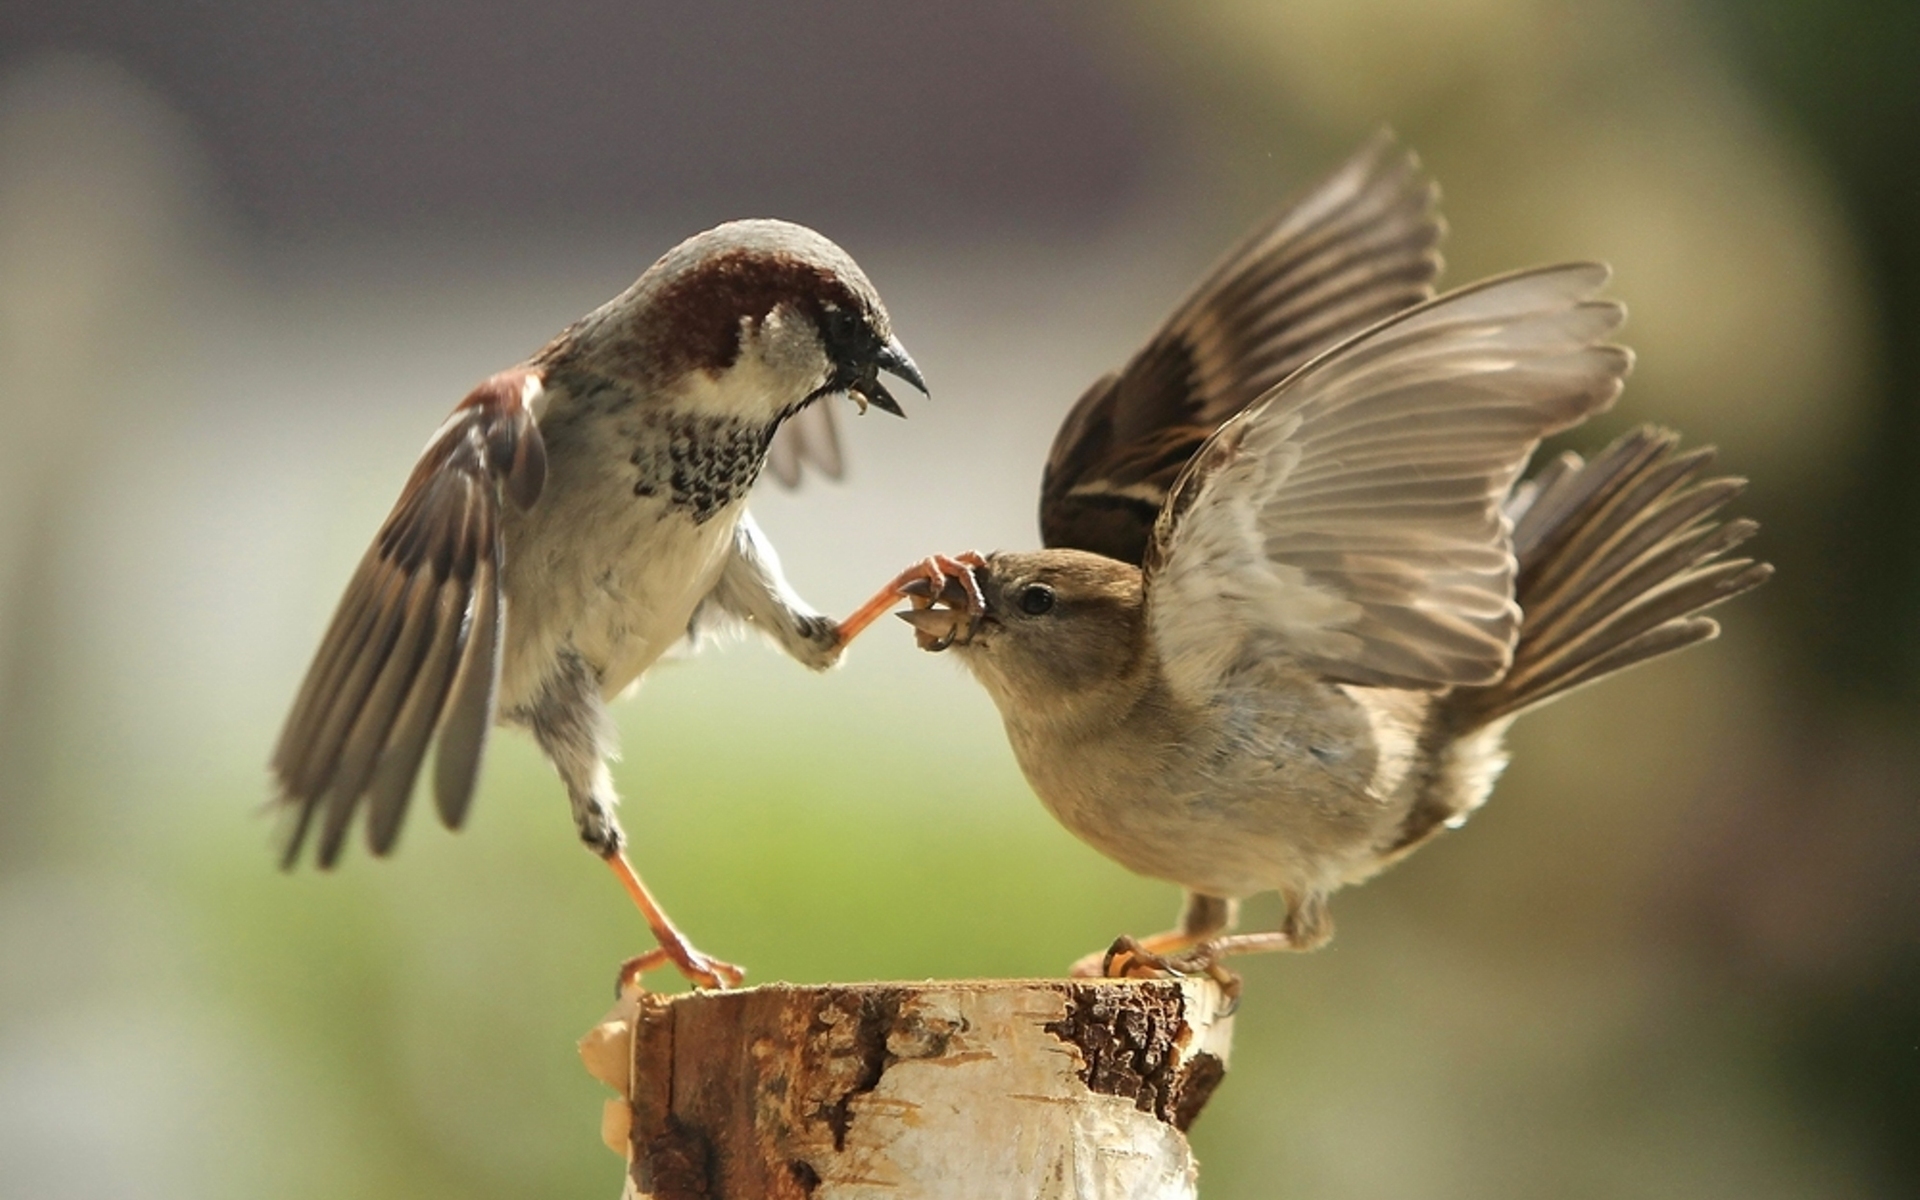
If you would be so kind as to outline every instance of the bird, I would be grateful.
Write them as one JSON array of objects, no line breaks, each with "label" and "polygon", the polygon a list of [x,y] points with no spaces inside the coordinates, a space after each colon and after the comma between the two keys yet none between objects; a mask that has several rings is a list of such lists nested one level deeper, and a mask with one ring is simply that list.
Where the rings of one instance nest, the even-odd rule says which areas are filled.
[{"label": "bird", "polygon": [[[1411,158],[1382,136],[1229,254],[1124,369],[1099,381],[1066,416],[1041,482],[1042,551],[930,556],[887,585],[924,650],[953,652],[995,701],[1018,764],[1041,801],[1073,834],[1134,872],[1179,884],[1185,895],[1175,927],[1079,960],[1073,973],[1121,975],[1206,970],[1235,985],[1220,961],[1231,954],[1320,948],[1333,936],[1328,897],[1394,863],[1482,805],[1506,764],[1504,736],[1516,716],[1586,683],[1718,634],[1705,610],[1766,581],[1770,565],[1725,555],[1757,531],[1754,521],[1714,519],[1745,480],[1705,477],[1711,450],[1680,451],[1677,435],[1647,426],[1625,434],[1589,461],[1567,452],[1520,481],[1539,443],[1612,406],[1634,358],[1607,340],[1625,319],[1622,305],[1599,297],[1610,271],[1593,262],[1526,269],[1429,298],[1437,224]],[[1234,933],[1241,900],[1268,891],[1281,895],[1286,915],[1272,931]]]},{"label": "bird", "polygon": [[628,861],[608,764],[616,749],[606,704],[636,684],[657,658],[722,623],[751,626],[810,669],[834,666],[846,645],[838,622],[811,609],[785,580],[777,554],[746,508],[748,494],[770,457],[782,477],[796,479],[803,463],[837,475],[841,455],[825,401],[838,396],[904,417],[880,371],[928,391],[873,285],[848,253],[813,229],[759,218],[725,223],[675,245],[618,296],[566,328],[530,357],[478,384],[433,435],[353,575],[294,701],[270,761],[284,866],[294,868],[309,842],[321,869],[337,863],[357,817],[374,856],[392,851],[430,744],[435,747],[432,793],[442,823],[458,830],[468,814],[490,729],[497,723],[526,729],[562,780],[581,842],[610,865],[648,923],[659,948],[631,961],[622,977],[669,962],[698,987],[737,985],[743,970],[697,949],[667,916]]}]

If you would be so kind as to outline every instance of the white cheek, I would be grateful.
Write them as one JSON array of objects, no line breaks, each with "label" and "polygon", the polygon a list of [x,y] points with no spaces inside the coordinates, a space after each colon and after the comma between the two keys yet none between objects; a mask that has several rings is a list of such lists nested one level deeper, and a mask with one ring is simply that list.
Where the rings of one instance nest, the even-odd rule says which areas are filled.
[{"label": "white cheek", "polygon": [[778,308],[755,330],[751,330],[743,341],[743,357],[756,356],[771,369],[809,380],[808,391],[824,382],[830,372],[831,366],[819,336],[811,321],[795,315],[787,308]]},{"label": "white cheek", "polygon": [[823,384],[829,376],[829,363],[811,327],[776,313],[755,328],[744,329],[740,353],[732,367],[718,373],[694,372],[682,381],[675,399],[678,406],[710,416],[752,420],[769,420],[793,407]]}]

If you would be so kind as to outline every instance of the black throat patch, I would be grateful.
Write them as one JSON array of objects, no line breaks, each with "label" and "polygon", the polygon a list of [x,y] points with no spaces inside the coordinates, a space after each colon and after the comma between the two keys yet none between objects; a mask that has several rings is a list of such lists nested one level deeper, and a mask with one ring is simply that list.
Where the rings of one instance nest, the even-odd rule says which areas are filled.
[{"label": "black throat patch", "polygon": [[696,524],[702,524],[741,497],[753,486],[765,461],[774,426],[709,415],[656,411],[639,415],[630,462],[637,470],[633,491],[639,497],[666,497],[674,508],[683,510]]}]

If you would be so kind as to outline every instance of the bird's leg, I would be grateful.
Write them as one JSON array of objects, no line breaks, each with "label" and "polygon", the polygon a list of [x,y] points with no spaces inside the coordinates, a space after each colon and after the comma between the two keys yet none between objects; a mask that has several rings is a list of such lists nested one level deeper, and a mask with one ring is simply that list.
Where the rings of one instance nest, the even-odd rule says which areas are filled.
[{"label": "bird's leg", "polygon": [[1283,931],[1264,932],[1228,935],[1214,939],[1205,945],[1218,957],[1228,957],[1249,954],[1287,951],[1298,948],[1292,938]]},{"label": "bird's leg", "polygon": [[1208,974],[1232,997],[1239,995],[1240,977],[1224,965],[1224,959],[1245,954],[1316,950],[1331,938],[1333,928],[1324,895],[1317,893],[1287,894],[1288,913],[1279,930],[1244,934],[1227,934],[1237,917],[1237,903],[1189,892],[1179,929],[1141,939],[1122,936],[1102,955],[1085,957],[1074,965],[1074,974],[1081,977],[1148,978]]},{"label": "bird's leg", "polygon": [[[737,985],[745,975],[743,969],[700,952],[676,929],[624,855],[624,835],[613,812],[617,799],[606,763],[614,753],[612,728],[606,717],[598,672],[577,653],[562,650],[533,702],[510,713],[508,719],[527,726],[566,786],[580,839],[607,863],[642,914],[660,947],[659,951],[695,986],[722,988]],[[631,960],[620,971],[623,985],[642,971],[662,963],[653,953]]]},{"label": "bird's leg", "polygon": [[738,966],[713,958],[694,947],[674,925],[646,887],[621,850],[616,848],[605,860],[642,914],[659,945],[657,950],[629,959],[620,969],[617,991],[638,977],[641,972],[670,962],[684,977],[697,986],[720,989],[736,986],[743,980],[745,972]]},{"label": "bird's leg", "polygon": [[1179,961],[1233,926],[1238,917],[1238,901],[1188,891],[1175,929],[1141,938],[1122,935],[1107,950],[1085,956],[1072,964],[1070,975],[1081,978],[1126,977],[1143,973],[1180,973]]},{"label": "bird's leg", "polygon": [[949,579],[957,581],[964,590],[970,613],[977,614],[985,610],[985,600],[973,571],[986,566],[985,559],[978,552],[968,551],[956,556],[934,555],[924,559],[903,571],[838,625],[840,645],[844,646],[891,608],[903,596],[907,586],[921,580],[927,583],[929,596],[938,597]]}]

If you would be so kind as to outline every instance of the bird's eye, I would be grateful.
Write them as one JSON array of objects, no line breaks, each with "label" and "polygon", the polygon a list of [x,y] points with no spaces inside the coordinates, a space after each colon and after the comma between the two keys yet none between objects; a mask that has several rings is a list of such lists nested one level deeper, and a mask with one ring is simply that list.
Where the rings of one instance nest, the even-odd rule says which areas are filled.
[{"label": "bird's eye", "polygon": [[1018,602],[1021,609],[1024,613],[1035,616],[1045,614],[1053,608],[1055,601],[1055,594],[1052,588],[1044,584],[1035,583],[1027,586],[1021,591]]},{"label": "bird's eye", "polygon": [[857,335],[860,322],[857,314],[847,309],[836,306],[830,306],[825,309],[823,316],[823,330],[828,344],[837,347],[846,346],[852,343]]}]

